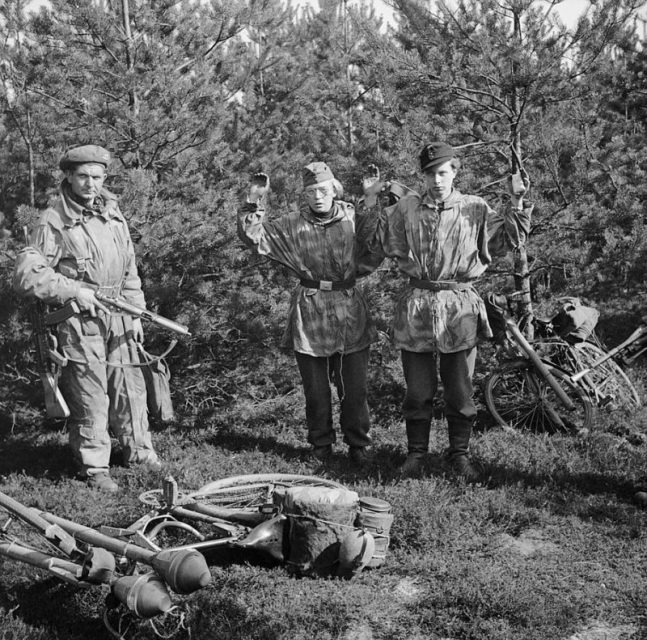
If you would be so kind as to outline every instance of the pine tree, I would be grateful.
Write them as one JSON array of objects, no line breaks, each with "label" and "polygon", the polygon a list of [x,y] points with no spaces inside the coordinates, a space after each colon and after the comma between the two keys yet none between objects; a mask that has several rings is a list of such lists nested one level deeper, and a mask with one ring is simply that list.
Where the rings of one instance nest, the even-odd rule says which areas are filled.
[{"label": "pine tree", "polygon": [[[461,181],[470,189],[496,198],[494,190],[501,192],[508,174],[524,168],[533,183],[532,194],[538,214],[534,230],[570,226],[572,201],[565,197],[568,179],[564,175],[564,162],[581,141],[577,136],[578,124],[570,111],[594,94],[597,66],[623,37],[625,28],[640,3],[636,1],[602,2],[592,15],[581,20],[572,33],[555,16],[556,2],[540,3],[529,0],[463,0],[452,10],[441,2],[436,13],[429,12],[427,4],[414,0],[395,0],[393,4],[401,11],[402,21],[398,34],[402,49],[390,52],[391,69],[404,68],[406,73],[396,84],[415,84],[419,95],[414,107],[400,107],[411,123],[419,123],[423,102],[431,112],[423,134],[448,141],[461,150],[469,168]],[[531,314],[531,270],[552,268],[552,258],[537,251],[529,260],[524,246],[515,256],[515,288],[524,292],[525,315]],[[558,131],[564,143],[558,156],[554,145]],[[401,97],[397,91],[391,91],[397,101]],[[569,139],[574,143],[566,149]]]}]

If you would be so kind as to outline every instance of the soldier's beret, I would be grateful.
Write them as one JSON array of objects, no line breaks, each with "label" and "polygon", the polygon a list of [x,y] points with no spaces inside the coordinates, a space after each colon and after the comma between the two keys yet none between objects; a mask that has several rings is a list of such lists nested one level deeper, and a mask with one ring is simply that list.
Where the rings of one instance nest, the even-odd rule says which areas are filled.
[{"label": "soldier's beret", "polygon": [[91,163],[96,163],[101,164],[107,167],[110,163],[111,159],[110,152],[101,146],[93,145],[83,145],[67,149],[59,161],[59,168],[64,171],[73,167],[78,164]]},{"label": "soldier's beret", "polygon": [[448,144],[440,142],[432,142],[424,147],[420,153],[420,167],[423,172],[430,168],[444,163],[451,160],[456,157],[455,150]]},{"label": "soldier's beret", "polygon": [[303,170],[302,175],[304,188],[310,185],[316,184],[334,179],[334,176],[330,168],[323,162],[314,162],[307,165]]}]

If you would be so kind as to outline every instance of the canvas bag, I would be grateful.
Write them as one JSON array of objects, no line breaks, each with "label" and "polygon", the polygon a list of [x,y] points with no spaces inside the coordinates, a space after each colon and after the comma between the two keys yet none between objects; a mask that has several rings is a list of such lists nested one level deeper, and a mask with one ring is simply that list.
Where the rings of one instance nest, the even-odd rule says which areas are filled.
[{"label": "canvas bag", "polygon": [[163,422],[173,421],[175,417],[170,390],[170,370],[164,357],[173,348],[174,344],[160,356],[155,356],[148,353],[141,344],[137,343],[140,356],[141,366],[146,386],[148,411],[150,416]]},{"label": "canvas bag", "polygon": [[561,306],[557,314],[552,320],[553,325],[557,333],[563,338],[569,341],[576,342],[585,341],[593,332],[597,324],[600,314],[597,309],[583,305],[579,299],[574,297],[559,298]]},{"label": "canvas bag", "polygon": [[282,511],[287,516],[289,524],[289,553],[288,564],[302,575],[326,574],[332,571],[338,563],[340,543],[349,532],[355,529],[354,525],[359,505],[359,497],[357,493],[346,489],[315,486],[295,486],[287,489],[282,500]]}]

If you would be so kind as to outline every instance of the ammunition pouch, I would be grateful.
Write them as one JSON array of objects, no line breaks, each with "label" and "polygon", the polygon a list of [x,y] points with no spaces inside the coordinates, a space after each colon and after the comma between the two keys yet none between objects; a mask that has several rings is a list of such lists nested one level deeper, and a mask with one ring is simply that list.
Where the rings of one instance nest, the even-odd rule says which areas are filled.
[{"label": "ammunition pouch", "polygon": [[46,326],[54,326],[68,319],[74,315],[80,313],[80,309],[75,300],[72,299],[67,301],[64,305],[45,314],[43,319]]},{"label": "ammunition pouch", "polygon": [[[154,356],[148,353],[140,343],[136,343],[139,351],[142,371],[146,386],[147,396],[147,404],[149,415],[162,422],[170,422],[175,419],[175,415],[170,390],[170,370],[163,354],[159,356]],[[169,353],[169,349],[164,353]],[[171,346],[173,348],[175,341]]]}]

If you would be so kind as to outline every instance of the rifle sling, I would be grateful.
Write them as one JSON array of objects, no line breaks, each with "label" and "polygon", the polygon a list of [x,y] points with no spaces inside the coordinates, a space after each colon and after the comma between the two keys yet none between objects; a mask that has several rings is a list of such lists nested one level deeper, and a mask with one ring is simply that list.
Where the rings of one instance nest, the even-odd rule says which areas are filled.
[{"label": "rifle sling", "polygon": [[[145,362],[135,363],[121,363],[109,362],[105,360],[99,359],[92,362],[115,368],[144,368],[163,360],[175,347],[178,341],[177,339],[173,339],[165,350],[165,351],[158,355],[153,356],[144,351],[143,347],[140,343],[136,343],[139,352],[144,354],[148,358]],[[77,364],[90,364],[90,361],[80,360],[66,356],[65,356],[69,362]]]}]

